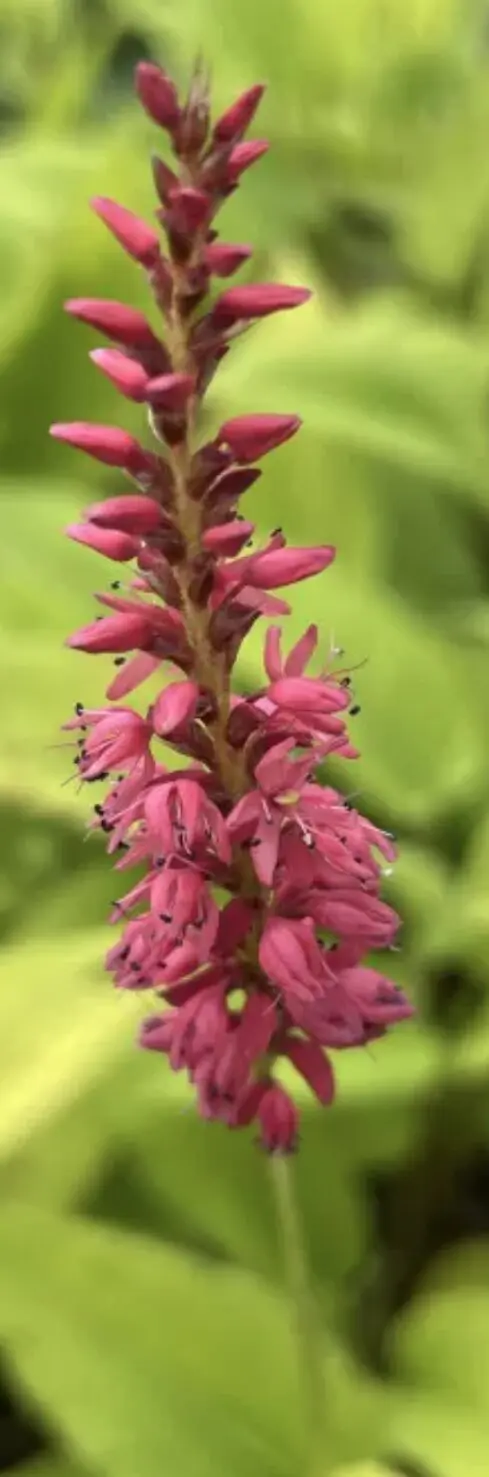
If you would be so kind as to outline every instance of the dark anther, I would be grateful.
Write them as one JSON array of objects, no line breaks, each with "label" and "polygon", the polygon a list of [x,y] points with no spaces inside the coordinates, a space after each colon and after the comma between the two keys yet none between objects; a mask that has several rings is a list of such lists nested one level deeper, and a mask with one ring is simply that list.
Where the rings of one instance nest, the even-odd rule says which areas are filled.
[{"label": "dark anther", "polygon": [[122,783],[125,777],[125,775],[123,774],[119,774],[117,777],[117,781],[118,783]]},{"label": "dark anther", "polygon": [[361,712],[361,708],[360,705],[356,704],[349,709],[350,716],[356,716]]},{"label": "dark anther", "polygon": [[270,537],[272,538],[280,534],[282,534],[283,530],[281,526],[278,526],[271,531]]},{"label": "dark anther", "polygon": [[83,755],[80,754],[76,755],[73,761],[74,765],[77,766],[80,764],[82,756]]},{"label": "dark anther", "polygon": [[140,964],[134,961],[131,961],[129,967],[131,971],[139,973],[141,968]]},{"label": "dark anther", "polygon": [[94,805],[94,811],[97,815],[102,816],[104,813],[104,809],[102,803],[98,803]]},{"label": "dark anther", "polygon": [[80,716],[84,711],[84,706],[82,702],[79,701],[75,703],[75,713]]},{"label": "dark anther", "polygon": [[118,844],[116,849],[120,852],[124,852],[130,849],[130,843],[122,840]]},{"label": "dark anther", "polygon": [[351,686],[351,676],[346,676],[341,679],[340,684],[341,688],[347,688]]},{"label": "dark anther", "polygon": [[110,588],[113,590],[118,590],[122,587],[121,582],[122,581],[116,580],[111,583]]},{"label": "dark anther", "polygon": [[172,915],[167,913],[163,913],[159,915],[161,921],[169,925],[172,921]]},{"label": "dark anther", "polygon": [[102,819],[101,824],[101,828],[104,832],[108,834],[114,830],[114,823],[109,822],[105,819]]},{"label": "dark anther", "polygon": [[114,659],[114,666],[119,667],[123,665],[127,659],[123,656],[119,656]]}]

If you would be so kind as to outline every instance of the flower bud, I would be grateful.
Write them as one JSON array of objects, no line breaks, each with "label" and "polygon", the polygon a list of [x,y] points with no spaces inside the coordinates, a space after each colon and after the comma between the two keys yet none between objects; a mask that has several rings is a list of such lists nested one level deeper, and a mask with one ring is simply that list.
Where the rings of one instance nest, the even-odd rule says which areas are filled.
[{"label": "flower bud", "polygon": [[302,305],[310,299],[312,293],[308,289],[275,283],[268,284],[253,284],[230,288],[220,297],[214,305],[211,316],[215,324],[222,325],[264,317],[274,312],[291,309]]},{"label": "flower bud", "polygon": [[107,529],[88,524],[72,524],[67,527],[65,531],[68,536],[74,540],[89,547],[108,558],[120,562],[126,562],[132,559],[137,554],[139,546],[137,539],[126,533],[112,529]]},{"label": "flower bud", "polygon": [[86,515],[90,521],[103,528],[114,529],[142,536],[154,531],[161,526],[162,516],[159,504],[154,500],[143,495],[127,495],[113,497],[102,502],[92,504],[87,510]]},{"label": "flower bud", "polygon": [[116,301],[98,299],[80,298],[67,300],[64,305],[65,309],[70,315],[91,326],[126,347],[141,349],[159,347],[159,342],[144,316],[139,312]]},{"label": "flower bud", "polygon": [[205,255],[205,263],[208,270],[213,274],[220,277],[227,277],[233,274],[252,254],[252,247],[245,245],[236,245],[216,242],[206,247]]},{"label": "flower bud", "polygon": [[50,427],[50,433],[53,437],[87,453],[104,464],[119,467],[134,473],[145,470],[148,465],[148,458],[137,440],[119,428],[82,422],[56,423]]},{"label": "flower bud", "polygon": [[148,381],[148,375],[141,365],[135,360],[128,357],[119,351],[101,348],[91,351],[90,358],[127,398],[137,401],[142,401],[145,397],[145,392]]},{"label": "flower bud", "polygon": [[224,423],[218,434],[218,442],[227,444],[238,463],[248,464],[268,453],[288,440],[299,430],[302,423],[299,416],[274,414],[255,414],[233,418]]},{"label": "flower bud", "polygon": [[154,64],[146,62],[142,62],[137,65],[135,72],[135,83],[138,96],[148,114],[157,124],[171,132],[175,129],[180,117],[180,111],[176,89],[174,84],[164,71]]},{"label": "flower bud", "polygon": [[219,143],[227,143],[240,138],[251,122],[258,107],[265,90],[265,84],[256,84],[241,95],[221,116],[214,125],[213,134],[214,140]]},{"label": "flower bud", "polygon": [[160,243],[156,232],[141,219],[121,205],[105,197],[94,197],[91,202],[92,208],[116,238],[126,252],[140,264],[148,268],[154,266],[160,254]]},{"label": "flower bud", "polygon": [[230,185],[235,185],[242,173],[267,153],[269,148],[268,139],[246,141],[235,146],[227,162],[226,171],[227,180]]}]

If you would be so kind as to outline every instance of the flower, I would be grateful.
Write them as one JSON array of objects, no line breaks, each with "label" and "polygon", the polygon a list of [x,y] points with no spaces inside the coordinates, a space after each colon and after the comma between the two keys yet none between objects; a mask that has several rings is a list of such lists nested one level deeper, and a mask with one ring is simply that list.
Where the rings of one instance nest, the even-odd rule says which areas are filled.
[{"label": "flower", "polygon": [[[183,104],[171,79],[151,62],[136,68],[136,90],[147,113],[169,136],[177,167],[155,156],[153,170],[158,197],[157,230],[111,199],[96,197],[94,211],[144,272],[162,321],[161,337],[142,313],[113,300],[71,298],[65,310],[116,345],[92,349],[91,359],[123,396],[145,406],[155,443],[150,450],[123,429],[80,422],[52,426],[52,436],[125,473],[134,487],[93,504],[66,531],[73,540],[132,568],[127,589],[97,595],[104,613],[67,639],[72,648],[114,656],[116,668],[103,708],[77,707],[66,727],[74,736],[76,773],[83,784],[109,783],[105,796],[95,804],[90,827],[103,831],[117,874],[140,867],[140,877],[112,906],[111,921],[124,927],[105,962],[118,989],[150,992],[153,1005],[140,1031],[141,1047],[161,1054],[194,1085],[199,1114],[236,1130],[255,1123],[261,1145],[268,1154],[290,1153],[299,1143],[299,1110],[292,1094],[276,1078],[276,1064],[284,1059],[325,1107],[334,1102],[334,1051],[362,1047],[413,1013],[406,996],[367,959],[370,951],[392,948],[400,920],[381,894],[384,872],[395,856],[394,842],[330,785],[319,783],[319,772],[331,753],[350,761],[358,754],[348,735],[348,717],[355,709],[350,676],[332,657],[320,673],[307,671],[319,643],[314,623],[284,656],[280,625],[270,624],[264,639],[264,686],[243,698],[231,691],[232,670],[241,642],[257,619],[288,614],[287,601],[272,592],[325,571],[336,556],[332,546],[290,547],[278,528],[264,547],[254,544],[255,525],[240,511],[240,500],[262,474],[255,463],[298,433],[301,419],[290,413],[240,415],[224,421],[213,440],[200,444],[194,429],[205,392],[237,333],[268,314],[304,305],[308,289],[271,283],[232,286],[206,309],[206,296],[213,277],[228,278],[250,258],[250,246],[220,242],[213,223],[220,205],[267,148],[266,141],[243,138],[264,92],[259,84],[245,91],[211,127],[207,77],[199,65]],[[129,694],[163,669],[164,685],[142,713],[124,703]],[[165,766],[163,740],[180,757],[175,768]]]}]

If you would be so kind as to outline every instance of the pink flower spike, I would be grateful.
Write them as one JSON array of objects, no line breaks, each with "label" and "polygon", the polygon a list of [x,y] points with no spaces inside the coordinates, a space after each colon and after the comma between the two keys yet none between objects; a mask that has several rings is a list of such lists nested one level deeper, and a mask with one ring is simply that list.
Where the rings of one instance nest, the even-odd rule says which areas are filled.
[{"label": "pink flower spike", "polygon": [[205,256],[205,263],[208,270],[214,275],[225,278],[231,275],[241,267],[252,255],[252,248],[246,245],[230,244],[216,242],[206,247]]},{"label": "pink flower spike", "polygon": [[131,256],[140,264],[150,269],[155,265],[160,255],[160,243],[156,232],[141,219],[123,206],[105,197],[94,197],[91,202],[92,208],[127,252]]},{"label": "pink flower spike", "polygon": [[[267,140],[244,137],[265,88],[260,84],[245,90],[212,126],[209,69],[198,59],[183,103],[166,72],[149,60],[136,67],[136,90],[147,114],[170,136],[170,161],[154,156],[155,220],[145,221],[110,198],[95,197],[93,209],[129,255],[142,266],[152,305],[150,319],[115,299],[69,298],[65,311],[97,332],[89,358],[150,424],[151,445],[120,428],[81,421],[54,424],[50,434],[124,474],[66,528],[70,538],[120,565],[95,597],[95,619],[66,638],[69,648],[114,656],[104,707],[76,703],[65,726],[76,779],[97,786],[87,828],[104,843],[123,894],[112,904],[109,919],[120,935],[105,959],[116,990],[151,992],[161,1012],[144,1021],[139,1042],[188,1077],[200,1116],[236,1130],[254,1125],[265,1153],[286,1154],[299,1147],[299,1110],[279,1080],[282,1066],[300,1075],[322,1105],[333,1103],[335,1085],[329,1052],[365,1046],[414,1013],[403,992],[382,973],[377,951],[393,948],[400,920],[383,895],[383,881],[396,854],[394,838],[365,817],[321,774],[324,761],[359,757],[346,728],[357,709],[348,665],[317,658],[318,629],[313,623],[291,644],[281,631],[281,617],[291,613],[284,587],[323,572],[336,556],[333,546],[290,547],[280,526],[263,541],[238,501],[262,474],[259,460],[294,436],[302,424],[297,414],[261,412],[231,416],[216,432],[209,428],[204,396],[236,339],[261,318],[305,304],[311,295],[304,286],[255,281],[242,268],[252,254],[250,245],[220,240],[215,218],[250,166],[267,152]],[[265,675],[242,697],[232,675],[243,642],[263,616],[267,625],[263,658]],[[151,688],[137,713],[127,696],[151,678]]]},{"label": "pink flower spike", "polygon": [[186,724],[194,717],[199,697],[199,687],[194,681],[183,681],[169,684],[158,696],[152,710],[152,721],[155,732],[160,736],[164,736]]},{"label": "pink flower spike", "polygon": [[95,653],[120,653],[129,651],[136,647],[144,645],[151,635],[151,623],[142,615],[117,614],[94,622],[76,632],[68,638],[66,644],[72,648]]},{"label": "pink flower spike", "polygon": [[268,1154],[288,1154],[294,1152],[298,1145],[298,1135],[299,1117],[297,1108],[288,1093],[277,1083],[270,1083],[260,1100],[257,1111],[257,1115],[261,1130],[261,1145]]},{"label": "pink flower spike", "polygon": [[216,302],[212,311],[212,320],[218,324],[234,323],[241,320],[246,321],[266,316],[275,312],[295,308],[310,300],[311,292],[307,289],[291,287],[274,283],[269,284],[252,284],[228,289]]},{"label": "pink flower spike", "polygon": [[219,556],[232,556],[237,555],[247,542],[254,531],[254,524],[243,519],[236,519],[222,525],[209,528],[203,535],[203,544],[206,549]]},{"label": "pink flower spike", "polygon": [[101,332],[127,348],[148,349],[159,347],[159,342],[146,319],[141,313],[116,301],[98,299],[80,298],[67,300],[64,305],[66,311],[72,316]]},{"label": "pink flower spike", "polygon": [[241,137],[248,127],[254,116],[266,89],[264,84],[255,84],[241,95],[221,116],[214,125],[213,134],[214,140],[219,143],[228,143]]},{"label": "pink flower spike", "polygon": [[302,423],[300,417],[296,416],[264,413],[237,417],[229,420],[222,425],[218,434],[218,442],[229,446],[233,456],[239,464],[247,465],[286,442],[299,430]]},{"label": "pink flower spike", "polygon": [[102,502],[89,505],[85,516],[92,522],[103,528],[114,529],[137,535],[144,535],[154,531],[161,526],[161,509],[156,501],[143,495],[127,495],[112,497]]},{"label": "pink flower spike", "polygon": [[92,350],[89,356],[94,364],[106,375],[125,396],[136,401],[142,401],[145,397],[145,392],[148,382],[148,376],[141,364],[125,355],[118,350],[114,350],[101,348]]},{"label": "pink flower spike", "polygon": [[235,184],[243,172],[267,153],[269,148],[269,142],[265,139],[246,141],[238,144],[233,149],[227,164],[227,176],[230,184]]},{"label": "pink flower spike", "polygon": [[303,1040],[297,1037],[288,1036],[282,1049],[296,1069],[307,1082],[318,1099],[322,1104],[327,1106],[331,1104],[334,1098],[335,1088],[334,1076],[330,1061],[320,1046],[316,1042]]},{"label": "pink flower spike", "polygon": [[148,465],[148,458],[138,441],[126,432],[115,427],[82,422],[56,423],[50,427],[50,435],[54,438],[85,452],[104,464],[125,469],[133,473],[137,473],[146,470]]},{"label": "pink flower spike", "polygon": [[120,562],[128,562],[137,554],[139,547],[139,542],[127,533],[111,529],[101,528],[88,524],[73,525],[68,526],[65,531],[68,537],[81,544],[85,545],[108,558]]},{"label": "pink flower spike", "polygon": [[136,90],[140,100],[149,116],[158,124],[170,132],[174,130],[179,121],[180,111],[176,89],[170,78],[157,65],[146,62],[140,62],[135,69],[135,78]]},{"label": "pink flower spike", "polygon": [[175,373],[161,376],[146,382],[145,399],[165,411],[176,413],[183,412],[195,388],[195,381],[192,376],[182,373]]}]

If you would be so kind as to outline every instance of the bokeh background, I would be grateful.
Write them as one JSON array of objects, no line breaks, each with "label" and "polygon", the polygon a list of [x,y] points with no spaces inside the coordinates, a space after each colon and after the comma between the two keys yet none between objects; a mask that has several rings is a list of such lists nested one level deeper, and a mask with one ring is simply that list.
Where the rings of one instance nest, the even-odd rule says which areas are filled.
[{"label": "bokeh background", "polygon": [[[484,0],[242,0],[0,0],[0,647],[2,671],[0,911],[0,1471],[41,1477],[309,1477],[293,1342],[267,1165],[248,1139],[197,1122],[185,1088],[160,1061],[133,1050],[139,1007],[110,993],[101,969],[112,883],[103,851],[83,837],[89,802],[71,780],[71,752],[57,747],[59,727],[76,701],[102,697],[107,663],[63,650],[63,635],[93,617],[92,590],[105,587],[114,570],[61,536],[83,505],[119,485],[95,465],[47,439],[51,420],[119,418],[117,398],[86,357],[96,338],[64,318],[61,303],[68,295],[115,296],[145,307],[144,282],[86,207],[89,194],[106,193],[145,213],[154,209],[147,156],[160,141],[131,98],[132,66],[142,56],[161,61],[183,82],[200,45],[212,64],[216,109],[257,79],[270,82],[257,127],[274,145],[222,214],[225,238],[256,242],[253,273],[314,285],[314,302],[247,335],[221,370],[209,401],[209,422],[250,409],[300,412],[302,436],[271,458],[247,505],[263,533],[282,523],[293,541],[337,543],[338,563],[323,577],[296,591],[291,631],[316,618],[357,663],[359,764],[335,768],[334,781],[399,838],[400,860],[385,892],[404,917],[402,945],[392,969],[417,1001],[418,1019],[369,1051],[341,1055],[337,1105],[326,1114],[304,1100],[303,1144],[295,1166],[323,1341],[326,1390],[324,1477],[334,1468],[369,1477],[484,1477],[489,1465],[489,11]],[[240,682],[256,684],[262,636],[252,635],[242,651]]]}]

